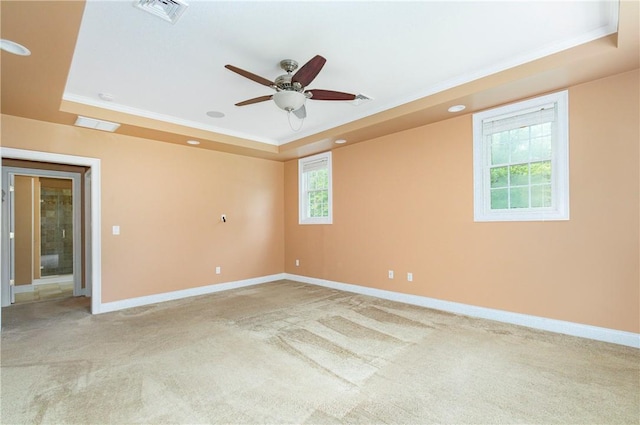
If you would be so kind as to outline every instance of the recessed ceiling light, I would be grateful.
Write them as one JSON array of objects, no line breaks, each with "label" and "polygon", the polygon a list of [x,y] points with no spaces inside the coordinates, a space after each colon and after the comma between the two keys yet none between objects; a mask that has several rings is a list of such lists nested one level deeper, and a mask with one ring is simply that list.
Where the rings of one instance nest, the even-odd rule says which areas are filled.
[{"label": "recessed ceiling light", "polygon": [[28,56],[31,54],[30,50],[22,45],[7,39],[0,39],[0,49],[17,55],[24,56]]},{"label": "recessed ceiling light", "polygon": [[189,140],[186,142],[190,145],[199,145],[200,143],[199,141],[193,140]]},{"label": "recessed ceiling light", "polygon": [[221,112],[217,111],[209,111],[205,114],[208,116],[214,118],[221,118],[225,116],[225,114]]},{"label": "recessed ceiling light", "polygon": [[109,101],[109,102],[114,100],[114,96],[110,94],[106,93],[99,93],[98,95],[100,98],[101,99],[105,101]]},{"label": "recessed ceiling light", "polygon": [[344,139],[338,139],[334,141],[336,142],[334,143],[339,144],[345,144],[347,141]]},{"label": "recessed ceiling light", "polygon": [[448,108],[448,111],[453,113],[455,112],[459,112],[465,109],[467,107],[464,105],[459,104],[461,105],[455,105]]}]

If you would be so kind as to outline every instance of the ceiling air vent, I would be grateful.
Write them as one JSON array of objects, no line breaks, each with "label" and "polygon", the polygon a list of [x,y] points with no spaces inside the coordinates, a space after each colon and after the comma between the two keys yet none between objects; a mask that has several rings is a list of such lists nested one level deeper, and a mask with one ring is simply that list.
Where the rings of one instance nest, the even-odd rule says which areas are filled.
[{"label": "ceiling air vent", "polygon": [[79,115],[75,123],[76,126],[84,127],[94,129],[111,132],[113,132],[120,127],[120,123],[116,123],[80,116]]},{"label": "ceiling air vent", "polygon": [[137,8],[141,9],[172,23],[175,23],[189,5],[181,0],[137,0],[134,4]]}]

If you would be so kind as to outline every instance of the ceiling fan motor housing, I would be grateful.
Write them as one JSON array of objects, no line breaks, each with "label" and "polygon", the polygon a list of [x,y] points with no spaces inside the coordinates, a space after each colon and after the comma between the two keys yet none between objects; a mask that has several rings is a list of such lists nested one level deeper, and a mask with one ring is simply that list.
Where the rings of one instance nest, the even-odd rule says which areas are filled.
[{"label": "ceiling fan motor housing", "polygon": [[300,83],[296,82],[292,82],[292,74],[285,74],[276,78],[275,84],[278,89],[282,91],[296,91],[301,92],[305,89]]}]

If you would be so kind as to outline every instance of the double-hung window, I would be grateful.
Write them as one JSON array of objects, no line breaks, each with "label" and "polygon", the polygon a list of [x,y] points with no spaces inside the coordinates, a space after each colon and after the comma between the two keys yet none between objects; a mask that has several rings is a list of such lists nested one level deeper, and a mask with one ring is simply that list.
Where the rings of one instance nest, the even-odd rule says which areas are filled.
[{"label": "double-hung window", "polygon": [[298,171],[299,175],[299,224],[332,224],[332,177],[331,152],[324,153],[300,159]]},{"label": "double-hung window", "polygon": [[473,115],[474,137],[474,221],[536,221],[569,219],[568,160],[568,93],[564,91],[478,113]]}]

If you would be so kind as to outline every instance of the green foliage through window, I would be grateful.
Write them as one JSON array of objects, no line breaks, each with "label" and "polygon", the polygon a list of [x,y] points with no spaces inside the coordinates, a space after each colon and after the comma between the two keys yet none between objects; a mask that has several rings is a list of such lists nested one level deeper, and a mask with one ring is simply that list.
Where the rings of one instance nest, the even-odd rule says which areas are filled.
[{"label": "green foliage through window", "polygon": [[328,186],[328,169],[320,169],[306,173],[307,185],[307,208],[308,216],[312,218],[323,217],[329,217]]}]

